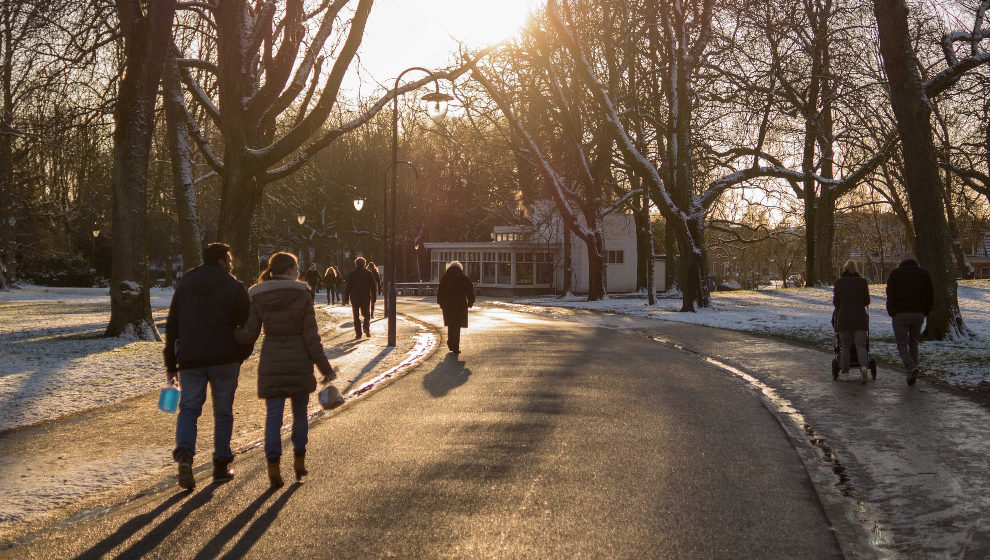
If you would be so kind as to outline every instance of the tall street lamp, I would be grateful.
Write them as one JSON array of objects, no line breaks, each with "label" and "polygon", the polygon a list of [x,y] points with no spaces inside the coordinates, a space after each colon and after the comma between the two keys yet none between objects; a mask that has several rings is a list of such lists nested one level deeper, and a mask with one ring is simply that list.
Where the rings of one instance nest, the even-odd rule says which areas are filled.
[{"label": "tall street lamp", "polygon": [[454,98],[439,91],[438,77],[430,70],[420,67],[410,67],[400,73],[395,80],[393,104],[393,128],[391,161],[389,169],[393,170],[391,178],[391,201],[386,192],[385,207],[386,269],[386,280],[387,290],[385,299],[387,320],[387,346],[396,346],[396,298],[397,294],[395,282],[396,274],[396,247],[394,232],[396,226],[397,186],[397,173],[395,168],[398,162],[397,134],[398,120],[398,89],[401,78],[408,72],[416,70],[424,72],[429,76],[436,86],[435,92],[424,95],[422,99],[427,102],[428,113],[431,119],[438,124],[444,119],[447,111],[447,102]]}]

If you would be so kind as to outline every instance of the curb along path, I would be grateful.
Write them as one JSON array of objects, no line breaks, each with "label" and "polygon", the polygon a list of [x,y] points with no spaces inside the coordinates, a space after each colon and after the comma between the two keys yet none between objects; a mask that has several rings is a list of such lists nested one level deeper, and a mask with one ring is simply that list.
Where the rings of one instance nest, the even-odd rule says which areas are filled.
[{"label": "curb along path", "polygon": [[[13,540],[38,530],[51,523],[71,523],[80,516],[93,516],[138,497],[175,486],[171,451],[174,445],[175,416],[157,411],[157,391],[123,400],[105,407],[6,432],[0,438],[0,448],[5,449],[0,460],[0,550],[10,547]],[[349,401],[328,414],[321,409],[314,393],[310,398],[309,413],[311,423],[330,416],[372,390],[383,386],[426,358],[436,347],[438,337],[431,328],[399,316],[396,348],[386,348],[386,323],[379,312],[371,326],[372,338],[354,339],[349,307],[316,304],[324,348],[338,376],[334,383]],[[263,460],[260,454],[243,454],[262,445],[265,417],[265,403],[257,397],[256,377],[259,342],[253,356],[242,365],[234,405],[234,431],[231,443],[236,455],[234,469],[240,461]],[[197,478],[210,476],[213,431],[212,408],[209,396],[198,423],[197,451],[194,466]],[[283,427],[284,434],[291,428],[291,412],[288,406]],[[310,446],[328,444],[321,441],[311,441]],[[148,375],[164,375],[164,368]]]}]

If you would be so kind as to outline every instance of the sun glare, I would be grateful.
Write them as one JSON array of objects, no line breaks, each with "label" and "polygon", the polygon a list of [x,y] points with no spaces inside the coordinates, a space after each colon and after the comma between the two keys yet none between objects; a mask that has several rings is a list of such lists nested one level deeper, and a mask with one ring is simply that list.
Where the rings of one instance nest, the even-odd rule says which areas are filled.
[{"label": "sun glare", "polygon": [[486,46],[501,41],[514,35],[523,27],[532,12],[542,3],[536,0],[432,0],[431,4],[434,17],[449,36],[472,47]]}]

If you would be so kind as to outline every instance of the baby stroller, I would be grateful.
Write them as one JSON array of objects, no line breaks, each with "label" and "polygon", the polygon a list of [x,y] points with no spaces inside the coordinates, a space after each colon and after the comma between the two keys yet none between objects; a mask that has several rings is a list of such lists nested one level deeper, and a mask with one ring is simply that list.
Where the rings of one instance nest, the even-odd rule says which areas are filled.
[{"label": "baby stroller", "polygon": [[[832,370],[833,380],[837,380],[839,376],[841,367],[840,365],[841,342],[836,325],[837,315],[834,310],[831,322],[836,339],[834,350],[834,356],[832,360]],[[849,367],[857,369],[861,367],[857,353],[856,346],[852,345],[850,349]],[[877,375],[877,364],[875,359],[871,356],[866,365],[870,372],[873,380],[875,380]],[[867,331],[867,337],[866,346],[868,352],[869,350],[869,331]]]}]

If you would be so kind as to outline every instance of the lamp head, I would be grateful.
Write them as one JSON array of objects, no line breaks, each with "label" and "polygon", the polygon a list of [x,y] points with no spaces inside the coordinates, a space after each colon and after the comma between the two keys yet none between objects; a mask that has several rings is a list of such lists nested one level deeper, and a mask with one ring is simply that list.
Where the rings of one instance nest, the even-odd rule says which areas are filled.
[{"label": "lamp head", "polygon": [[436,91],[424,95],[422,98],[427,104],[427,108],[428,114],[435,124],[440,124],[444,119],[446,115],[449,101],[453,100],[452,96]]},{"label": "lamp head", "polygon": [[303,225],[304,224],[306,220],[306,216],[301,214],[299,215],[297,215],[297,221],[299,225]]},{"label": "lamp head", "polygon": [[365,198],[356,198],[353,200],[353,204],[356,211],[361,211],[363,207],[365,202]]},{"label": "lamp head", "polygon": [[101,230],[97,229],[92,231],[92,234],[94,238],[98,238],[100,234]]}]

